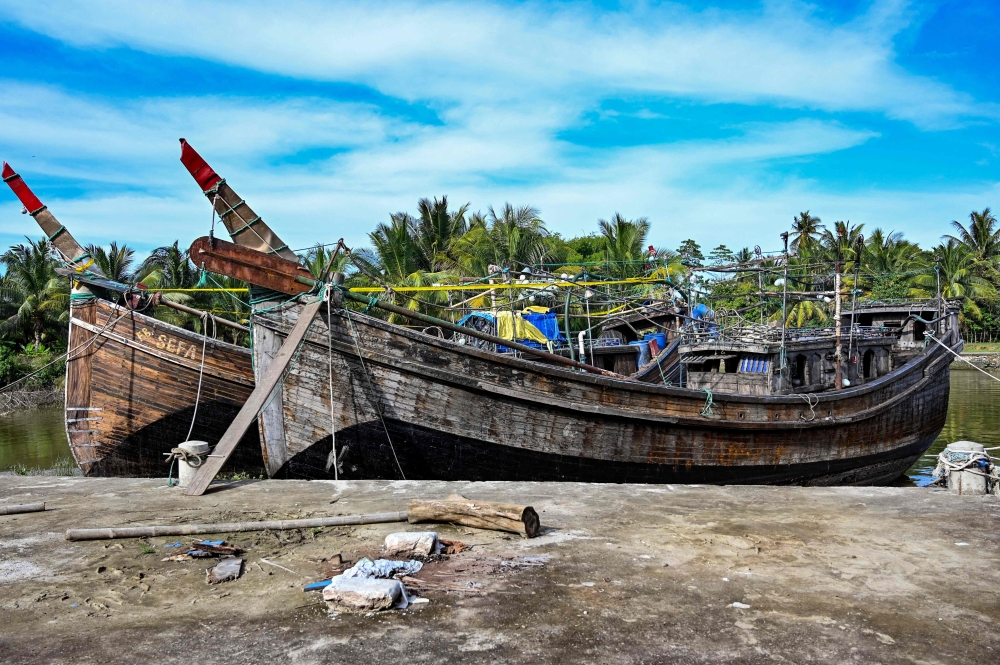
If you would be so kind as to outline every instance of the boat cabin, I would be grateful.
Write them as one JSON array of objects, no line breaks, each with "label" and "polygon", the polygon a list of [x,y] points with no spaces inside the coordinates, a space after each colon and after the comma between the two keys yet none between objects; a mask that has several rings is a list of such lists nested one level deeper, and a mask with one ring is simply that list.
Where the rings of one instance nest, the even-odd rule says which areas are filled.
[{"label": "boat cabin", "polygon": [[[701,335],[691,339],[683,339],[680,347],[683,385],[690,388],[707,389],[713,392],[755,395],[772,395],[821,392],[835,389],[835,330],[831,328],[785,330],[785,369],[781,369],[782,342],[780,329],[763,326],[753,326],[761,328],[756,335],[741,340],[716,332],[716,337]],[[844,330],[842,340],[843,358],[842,369],[845,387],[862,384],[889,373],[896,366],[893,360],[897,339],[890,331],[869,330],[859,331],[852,337]]]}]

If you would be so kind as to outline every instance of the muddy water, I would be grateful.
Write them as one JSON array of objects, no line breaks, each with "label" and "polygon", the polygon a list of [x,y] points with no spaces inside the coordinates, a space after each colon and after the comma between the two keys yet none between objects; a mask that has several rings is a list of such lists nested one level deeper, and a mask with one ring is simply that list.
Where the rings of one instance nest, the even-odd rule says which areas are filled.
[{"label": "muddy water", "polygon": [[[947,420],[941,434],[927,453],[936,455],[949,443],[961,440],[975,441],[988,447],[1000,445],[1000,381],[993,380],[982,373],[973,369],[952,370],[951,375],[951,388]],[[909,471],[907,475],[919,485],[926,485],[937,461],[931,457],[923,457]],[[1000,378],[1000,371],[992,370],[991,375]]]},{"label": "muddy water", "polygon": [[58,460],[72,458],[65,433],[62,405],[53,408],[49,407],[19,412],[0,417],[0,471],[8,470],[19,467],[46,469],[53,467]]},{"label": "muddy water", "polygon": [[[948,443],[958,440],[973,440],[988,446],[1000,446],[1000,382],[994,381],[976,370],[960,370],[951,372],[951,390],[947,422],[940,436],[928,453],[936,454]],[[0,471],[17,466],[48,469],[61,459],[71,457],[64,431],[61,408],[44,408],[0,417]],[[909,477],[919,485],[928,484],[935,462],[931,457],[924,457],[908,471]],[[1000,372],[994,371],[994,375],[1000,377]]]}]

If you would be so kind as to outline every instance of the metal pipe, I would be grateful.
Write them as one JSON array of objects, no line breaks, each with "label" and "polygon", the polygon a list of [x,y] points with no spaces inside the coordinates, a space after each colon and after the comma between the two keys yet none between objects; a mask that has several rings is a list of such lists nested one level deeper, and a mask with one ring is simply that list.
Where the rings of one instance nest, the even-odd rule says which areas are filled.
[{"label": "metal pipe", "polygon": [[235,322],[213,316],[207,312],[169,301],[161,299],[155,304],[163,306],[198,317],[211,316],[214,322],[243,332],[249,332],[249,329]]},{"label": "metal pipe", "polygon": [[341,288],[340,290],[344,297],[359,303],[378,307],[386,311],[451,330],[458,333],[467,335],[510,348],[560,364],[598,374],[619,378],[623,378],[619,374],[524,345],[512,340],[508,340],[458,325],[441,319],[377,300],[370,300],[362,296],[351,293],[348,289]]},{"label": "metal pipe", "polygon": [[349,526],[378,523],[405,522],[408,518],[408,511],[314,518],[288,520],[180,525],[81,529],[68,529],[65,534],[65,538],[71,541],[128,538],[143,538],[163,536],[177,536],[273,530],[284,530],[333,526]]}]

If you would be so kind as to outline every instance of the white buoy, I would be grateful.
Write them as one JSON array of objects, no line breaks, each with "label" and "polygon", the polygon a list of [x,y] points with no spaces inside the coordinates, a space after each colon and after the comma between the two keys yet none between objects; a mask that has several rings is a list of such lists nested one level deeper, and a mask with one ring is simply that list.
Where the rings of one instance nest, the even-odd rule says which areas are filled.
[{"label": "white buoy", "polygon": [[[183,450],[191,456],[187,462],[179,458],[177,459],[178,477],[178,486],[183,488],[188,486],[191,481],[194,477],[200,465],[197,460],[204,461],[211,448],[207,442],[201,441],[188,441],[178,445],[177,448]],[[195,457],[198,459],[191,459]]]}]

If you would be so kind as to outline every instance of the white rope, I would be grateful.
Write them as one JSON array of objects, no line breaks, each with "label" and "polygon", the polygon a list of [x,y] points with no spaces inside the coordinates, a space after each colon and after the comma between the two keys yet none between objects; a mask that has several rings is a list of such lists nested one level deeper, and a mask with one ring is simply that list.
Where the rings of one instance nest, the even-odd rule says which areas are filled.
[{"label": "white rope", "polygon": [[[207,330],[208,320],[210,316],[207,312],[202,315],[203,341],[201,359],[199,374],[198,385],[192,418],[186,438],[185,442],[189,441],[194,427],[199,405],[203,382],[203,374],[205,366],[207,339],[208,339]],[[215,326],[214,317],[211,317],[213,322],[213,337],[217,332]]]},{"label": "white rope", "polygon": [[925,336],[931,339],[957,358],[961,360],[990,378],[996,381],[1000,382],[1000,378],[980,368],[970,361],[960,355],[935,337],[933,333],[929,331],[925,331]]}]

